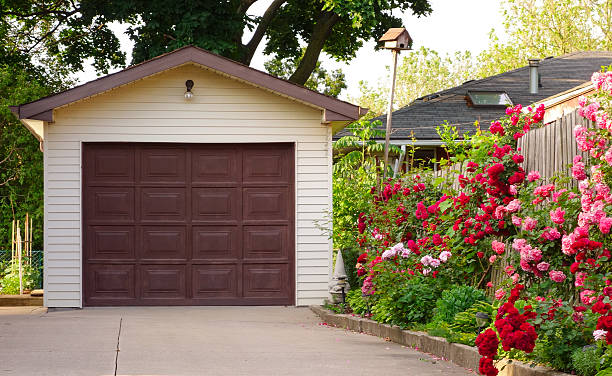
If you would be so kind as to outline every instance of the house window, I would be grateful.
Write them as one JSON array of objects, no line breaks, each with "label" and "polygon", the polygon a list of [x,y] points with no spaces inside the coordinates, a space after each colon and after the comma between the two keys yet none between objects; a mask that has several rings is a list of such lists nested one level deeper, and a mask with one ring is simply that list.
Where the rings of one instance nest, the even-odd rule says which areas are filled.
[{"label": "house window", "polygon": [[497,106],[501,107],[512,106],[513,104],[510,98],[506,92],[502,91],[468,91],[468,96],[471,103],[474,107],[490,107],[492,106],[497,107]]}]

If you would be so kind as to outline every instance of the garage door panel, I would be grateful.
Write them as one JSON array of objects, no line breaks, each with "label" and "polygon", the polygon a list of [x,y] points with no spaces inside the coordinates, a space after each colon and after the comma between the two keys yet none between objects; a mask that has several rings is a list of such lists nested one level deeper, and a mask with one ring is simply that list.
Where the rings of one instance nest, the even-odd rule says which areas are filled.
[{"label": "garage door panel", "polygon": [[240,240],[239,231],[237,226],[193,226],[192,230],[193,234],[193,260],[199,261],[203,260],[236,259],[240,258],[240,251],[241,247]]},{"label": "garage door panel", "polygon": [[247,259],[258,259],[265,258],[282,259],[287,260],[288,256],[287,252],[289,247],[289,232],[287,226],[243,226],[244,257]]},{"label": "garage door panel", "polygon": [[287,264],[252,264],[243,266],[243,273],[244,295],[247,298],[251,297],[256,298],[273,298],[288,297],[290,289],[289,272],[289,268]]},{"label": "garage door panel", "polygon": [[289,188],[280,188],[268,187],[266,188],[245,188],[243,192],[243,220],[287,220],[290,218],[289,207]]},{"label": "garage door panel", "polygon": [[272,183],[276,184],[283,183],[288,184],[290,181],[290,168],[294,166],[288,165],[291,159],[287,157],[289,149],[286,146],[282,149],[273,149],[255,146],[244,151],[243,156],[243,181],[245,184],[254,183]]},{"label": "garage door panel", "polygon": [[186,184],[186,151],[183,147],[174,149],[166,147],[164,148],[146,148],[140,151],[140,182],[150,184],[170,183],[181,184]]},{"label": "garage door panel", "polygon": [[135,229],[131,226],[89,226],[87,231],[90,235],[88,238],[88,246],[89,254],[86,256],[91,260],[117,259],[126,260],[135,260]]},{"label": "garage door panel", "polygon": [[85,295],[93,300],[102,299],[118,301],[119,300],[134,300],[136,297],[136,286],[135,265],[109,264],[90,264],[86,271],[86,275],[89,282],[87,285],[88,289]]},{"label": "garage door panel", "polygon": [[142,188],[141,192],[140,211],[141,221],[186,222],[186,192],[185,188]]},{"label": "garage door panel", "polygon": [[285,305],[294,304],[294,167],[293,144],[237,144],[85,143],[83,147],[83,235],[84,305]]},{"label": "garage door panel", "polygon": [[185,226],[143,226],[140,231],[140,235],[139,242],[140,246],[139,257],[144,260],[187,260],[187,239]]},{"label": "garage door panel", "polygon": [[141,265],[139,268],[142,287],[142,298],[146,300],[155,299],[163,299],[184,300],[186,297],[186,269],[185,265]]},{"label": "garage door panel", "polygon": [[209,150],[196,150],[192,151],[192,185],[208,185],[212,183],[232,183],[236,184],[240,182],[240,172],[239,155],[236,149],[221,148],[217,147]]},{"label": "garage door panel", "polygon": [[133,184],[135,167],[134,160],[134,151],[131,147],[121,146],[94,146],[88,147],[85,151],[85,158],[84,173],[87,180],[90,184],[102,183],[106,185],[113,184]]},{"label": "garage door panel", "polygon": [[237,271],[236,265],[194,265],[192,268],[192,295],[194,299],[226,298],[238,296]]},{"label": "garage door panel", "polygon": [[104,222],[113,223],[120,222],[127,223],[125,222],[134,223],[134,188],[126,187],[90,187],[86,192],[85,201],[86,199],[86,208],[85,212],[86,218],[94,222]]},{"label": "garage door panel", "polygon": [[192,220],[197,221],[237,221],[240,214],[240,197],[238,188],[192,188]]}]

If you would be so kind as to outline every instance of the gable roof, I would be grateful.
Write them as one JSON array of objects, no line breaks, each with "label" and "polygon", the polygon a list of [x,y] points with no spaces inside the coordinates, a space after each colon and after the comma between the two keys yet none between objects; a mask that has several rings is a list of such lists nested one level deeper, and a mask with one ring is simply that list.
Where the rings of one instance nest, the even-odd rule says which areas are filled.
[{"label": "gable roof", "polygon": [[173,51],[81,85],[31,102],[11,107],[12,112],[20,119],[33,119],[47,121],[53,121],[52,113],[54,109],[115,88],[148,76],[188,63],[195,63],[248,83],[300,101],[324,110],[324,120],[329,122],[334,121],[353,121],[364,115],[367,110],[346,102],[317,92],[283,79],[274,76],[194,46],[186,46]]},{"label": "gable roof", "polygon": [[[409,105],[393,112],[391,139],[404,140],[415,138],[423,143],[441,143],[435,128],[445,121],[456,126],[461,134],[468,132],[474,133],[474,122],[479,121],[482,128],[488,128],[490,121],[497,119],[505,113],[504,108],[486,107],[467,107],[466,96],[468,91],[505,91],[515,105],[520,103],[525,106],[563,92],[589,81],[592,73],[612,63],[612,51],[585,51],[572,53],[555,58],[547,58],[540,61],[539,72],[541,83],[537,94],[529,94],[529,67],[527,66],[482,79],[469,81],[459,86],[437,92],[418,99]],[[385,124],[386,114],[377,118]],[[337,133],[336,137],[341,137],[346,131]]]}]

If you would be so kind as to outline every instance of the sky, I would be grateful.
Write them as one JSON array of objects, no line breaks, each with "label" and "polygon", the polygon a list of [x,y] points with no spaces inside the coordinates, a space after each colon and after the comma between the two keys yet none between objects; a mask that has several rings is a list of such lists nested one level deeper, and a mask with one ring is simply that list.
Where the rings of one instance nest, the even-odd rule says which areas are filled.
[{"label": "sky", "polygon": [[[413,49],[417,50],[422,46],[432,49],[444,54],[467,50],[477,53],[485,49],[488,45],[490,29],[502,30],[501,23],[503,19],[500,9],[501,0],[430,0],[433,10],[429,16],[418,18],[409,12],[405,13],[398,12],[394,15],[402,18],[404,27],[408,30],[413,40]],[[392,61],[391,52],[387,50],[374,51],[375,42],[366,43],[357,53],[356,58],[347,63],[337,62],[325,56],[322,59],[322,66],[327,69],[342,69],[346,77],[347,87],[340,96],[343,99],[359,96],[358,85],[359,81],[363,80],[373,83],[383,80],[387,80],[386,75],[387,70]],[[131,60],[130,52],[133,44],[124,32],[128,26],[114,24],[110,26],[120,37],[122,50],[128,54],[128,61]],[[268,58],[262,54],[264,44],[262,41],[251,64],[253,68],[264,70],[263,65]],[[77,80],[82,83],[95,79],[98,75],[89,63],[83,72],[76,75]],[[249,10],[249,14],[261,15],[265,10],[272,0],[258,0]],[[245,33],[245,41],[249,38],[251,34]],[[411,53],[407,51],[401,54]]]}]

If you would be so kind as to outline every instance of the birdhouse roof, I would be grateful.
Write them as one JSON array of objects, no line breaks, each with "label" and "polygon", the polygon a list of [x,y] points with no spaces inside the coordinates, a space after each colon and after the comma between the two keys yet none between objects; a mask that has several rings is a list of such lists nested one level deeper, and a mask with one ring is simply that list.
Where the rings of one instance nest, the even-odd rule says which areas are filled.
[{"label": "birdhouse roof", "polygon": [[408,34],[407,30],[406,29],[402,27],[403,28],[391,28],[378,40],[381,42],[396,40],[397,39],[404,33]]}]

